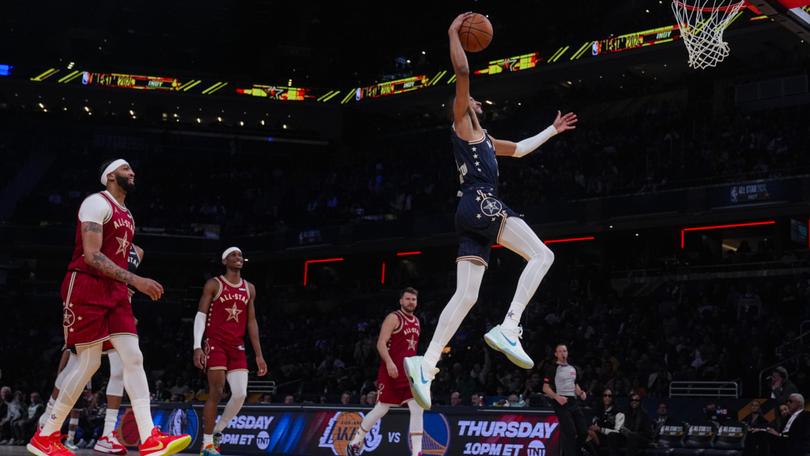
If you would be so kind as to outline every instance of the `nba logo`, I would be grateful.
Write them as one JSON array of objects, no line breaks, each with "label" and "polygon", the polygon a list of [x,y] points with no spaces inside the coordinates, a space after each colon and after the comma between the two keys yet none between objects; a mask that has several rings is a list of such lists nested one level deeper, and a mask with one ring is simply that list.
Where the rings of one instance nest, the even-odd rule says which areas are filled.
[{"label": "nba logo", "polygon": [[535,440],[530,442],[527,448],[527,456],[546,456],[546,450],[544,445],[540,440]]}]

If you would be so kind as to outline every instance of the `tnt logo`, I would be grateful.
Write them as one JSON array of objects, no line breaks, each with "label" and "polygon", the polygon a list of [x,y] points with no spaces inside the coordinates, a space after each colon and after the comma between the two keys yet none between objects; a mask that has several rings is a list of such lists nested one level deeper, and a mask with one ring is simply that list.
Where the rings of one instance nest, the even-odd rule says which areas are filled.
[{"label": "tnt logo", "polygon": [[256,440],[256,445],[259,450],[266,450],[270,442],[270,438],[268,432],[262,431],[257,434]]},{"label": "tnt logo", "polygon": [[544,444],[539,440],[532,440],[527,447],[527,456],[546,456],[546,450]]}]

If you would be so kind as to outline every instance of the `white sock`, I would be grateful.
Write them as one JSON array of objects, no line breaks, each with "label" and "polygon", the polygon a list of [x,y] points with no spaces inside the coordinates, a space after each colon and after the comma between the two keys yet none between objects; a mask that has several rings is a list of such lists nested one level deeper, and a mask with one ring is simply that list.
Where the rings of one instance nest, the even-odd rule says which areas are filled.
[{"label": "white sock", "polygon": [[69,422],[69,426],[68,435],[67,441],[73,443],[74,441],[76,430],[78,426],[79,422],[79,418],[70,418]]},{"label": "white sock", "polygon": [[80,396],[85,386],[100,365],[102,344],[99,343],[82,349],[77,356],[76,368],[64,375],[60,392],[49,416],[44,424],[40,435],[51,435],[60,430],[65,419],[70,413],[74,405]]},{"label": "white sock", "polygon": [[150,437],[154,424],[151,416],[149,387],[143,366],[143,356],[138,345],[138,337],[130,335],[118,335],[111,338],[111,342],[121,359],[123,366],[123,379],[125,388],[131,401],[132,410],[135,417],[142,444]]},{"label": "white sock", "polygon": [[104,428],[102,434],[103,437],[107,437],[111,435],[115,429],[117,421],[119,409],[112,409],[108,408],[105,413]]},{"label": "white sock", "polygon": [[350,442],[351,445],[358,445],[362,442],[366,435],[376,423],[379,420],[389,412],[390,405],[377,402],[373,409],[368,413],[365,416],[359,428]]},{"label": "white sock", "polygon": [[486,268],[482,265],[476,264],[468,260],[462,260],[457,263],[457,287],[454,294],[443,310],[438,321],[432,340],[424,356],[425,363],[431,368],[435,368],[445,347],[458,329],[463,320],[477,301],[478,293]]},{"label": "white sock", "polygon": [[247,392],[248,372],[244,370],[227,372],[227,381],[231,391],[231,395],[221,415],[214,428],[214,433],[221,433],[229,424],[232,418],[238,413],[242,406],[246,397]]},{"label": "white sock", "polygon": [[418,456],[422,451],[423,425],[423,410],[414,400],[410,400],[407,402],[410,412],[409,431],[409,435],[411,442],[412,456]]},{"label": "white sock", "polygon": [[39,421],[39,426],[40,428],[44,426],[45,422],[50,415],[54,405],[56,401],[53,397],[50,397],[47,403],[46,408],[43,414],[40,416]]},{"label": "white sock", "polygon": [[203,443],[202,445],[204,449],[207,445],[213,445],[213,435],[211,434],[204,434],[203,439]]},{"label": "white sock", "polygon": [[517,217],[510,217],[505,221],[504,228],[498,241],[503,245],[527,260],[527,264],[522,272],[511,304],[502,324],[502,328],[515,329],[519,325],[524,309],[536,291],[540,283],[550,268],[554,260],[554,253],[544,245],[524,220]]}]

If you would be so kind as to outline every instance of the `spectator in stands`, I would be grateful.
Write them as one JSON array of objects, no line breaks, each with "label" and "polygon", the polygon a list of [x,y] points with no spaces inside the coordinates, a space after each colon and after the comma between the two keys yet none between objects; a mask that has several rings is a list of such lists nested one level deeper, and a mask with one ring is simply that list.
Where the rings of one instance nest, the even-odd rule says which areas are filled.
[{"label": "spectator in stands", "polygon": [[351,392],[347,391],[344,391],[341,396],[340,400],[340,404],[343,405],[349,405],[351,402]]},{"label": "spectator in stands", "polygon": [[669,417],[668,412],[668,404],[665,402],[659,402],[656,411],[656,417],[653,424],[653,434],[657,435],[663,426],[672,424],[673,420]]},{"label": "spectator in stands", "polygon": [[284,401],[284,405],[292,405],[295,403],[295,399],[293,395],[288,395],[290,394],[286,395]]},{"label": "spectator in stands", "polygon": [[785,404],[791,394],[797,393],[798,391],[795,385],[789,381],[788,371],[782,366],[775,368],[771,375],[771,387],[770,398],[775,400],[777,404]]},{"label": "spectator in stands", "polygon": [[13,397],[11,388],[7,386],[3,386],[0,390],[0,444],[6,444],[12,437],[11,429],[10,429],[12,418],[10,414],[10,408],[9,406]]},{"label": "spectator in stands", "polygon": [[652,423],[650,419],[640,406],[641,398],[638,394],[634,393],[630,395],[630,404],[628,412],[625,419],[625,424],[622,433],[626,440],[627,447],[626,456],[637,456],[647,447],[652,438]]},{"label": "spectator in stands", "polygon": [[741,422],[746,426],[747,432],[744,444],[744,456],[767,456],[770,452],[770,443],[771,437],[767,431],[770,425],[761,412],[761,403],[757,400],[753,400],[750,406],[749,415]]},{"label": "spectator in stands", "polygon": [[598,448],[607,448],[609,456],[618,456],[620,447],[623,441],[621,430],[625,421],[625,415],[619,411],[615,404],[613,391],[607,387],[602,393],[601,403],[597,407],[593,421],[588,430],[588,436],[586,440],[594,453],[598,454]]},{"label": "spectator in stands", "polygon": [[450,396],[450,406],[460,406],[462,401],[461,400],[461,396],[460,392],[456,391],[453,391]]},{"label": "spectator in stands", "polygon": [[795,393],[790,395],[787,402],[788,412],[789,416],[781,432],[772,429],[768,431],[778,438],[777,446],[779,454],[783,454],[787,456],[805,456],[810,453],[810,412],[805,410],[805,402],[804,398],[801,394]]},{"label": "spectator in stands", "polygon": [[485,395],[482,393],[473,393],[471,396],[471,406],[476,407],[484,407],[485,405],[484,401]]},{"label": "spectator in stands", "polygon": [[6,403],[7,409],[6,415],[0,422],[0,435],[2,435],[2,440],[0,443],[13,444],[14,440],[13,427],[16,422],[24,418],[23,414],[25,406],[22,391],[15,391],[12,396],[10,388],[7,393],[11,396],[10,400],[6,400],[6,395],[4,394],[3,399]]},{"label": "spectator in stands", "polygon": [[271,404],[272,402],[272,395],[269,393],[263,393],[259,401],[259,404]]},{"label": "spectator in stands", "polygon": [[45,408],[38,392],[34,392],[30,394],[30,401],[25,418],[16,421],[13,426],[15,444],[21,445],[27,442],[33,434],[37,423]]},{"label": "spectator in stands", "polygon": [[369,406],[373,406],[377,404],[378,394],[377,390],[372,390],[368,392],[366,396],[366,400]]}]

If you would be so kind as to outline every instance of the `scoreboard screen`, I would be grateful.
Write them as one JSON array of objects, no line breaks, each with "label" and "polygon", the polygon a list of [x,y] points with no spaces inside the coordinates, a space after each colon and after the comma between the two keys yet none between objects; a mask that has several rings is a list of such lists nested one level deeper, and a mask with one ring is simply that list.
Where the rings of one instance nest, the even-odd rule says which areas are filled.
[{"label": "scoreboard screen", "polygon": [[115,73],[95,73],[85,71],[82,76],[82,83],[85,85],[98,85],[108,87],[133,89],[148,90],[171,91],[176,91],[181,85],[178,79],[174,78],[127,74]]}]

